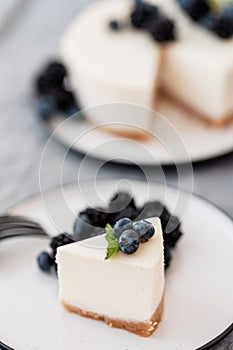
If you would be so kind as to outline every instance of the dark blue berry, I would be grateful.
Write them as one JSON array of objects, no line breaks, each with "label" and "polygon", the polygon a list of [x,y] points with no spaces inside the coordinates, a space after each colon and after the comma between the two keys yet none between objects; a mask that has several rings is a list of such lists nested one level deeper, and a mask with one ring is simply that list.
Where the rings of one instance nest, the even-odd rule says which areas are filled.
[{"label": "dark blue berry", "polygon": [[120,25],[118,21],[114,20],[113,20],[109,22],[109,25],[112,30],[116,31],[120,29]]},{"label": "dark blue berry", "polygon": [[118,242],[119,242],[119,247],[122,252],[126,254],[132,254],[136,252],[138,250],[140,241],[139,240],[139,236],[137,232],[133,230],[125,230],[121,235]]},{"label": "dark blue berry", "polygon": [[231,19],[232,21],[233,19],[233,5],[232,3],[224,7],[222,14],[222,17]]},{"label": "dark blue berry", "polygon": [[201,26],[205,27],[207,29],[212,31],[216,20],[216,17],[212,15],[209,14],[207,15],[206,16],[201,18],[199,22]]},{"label": "dark blue berry", "polygon": [[133,225],[132,221],[128,218],[123,218],[119,220],[118,220],[114,226],[113,229],[114,229],[114,233],[117,239],[119,239],[119,238],[123,232],[127,230],[132,229]]},{"label": "dark blue berry", "polygon": [[118,220],[114,226],[114,229],[125,226],[132,223],[132,221],[128,218],[123,218],[119,220]]},{"label": "dark blue berry", "polygon": [[41,270],[45,272],[50,272],[51,268],[54,264],[54,261],[50,255],[46,252],[42,252],[38,257],[37,259],[38,265]]},{"label": "dark blue berry", "polygon": [[37,113],[40,118],[44,120],[46,120],[53,116],[56,112],[56,103],[53,97],[52,96],[48,96],[42,95],[37,98],[36,105]]},{"label": "dark blue berry", "polygon": [[154,235],[155,231],[155,230],[152,224],[149,222],[145,220],[141,220],[133,224],[133,228],[139,235],[141,244],[142,243],[146,242]]},{"label": "dark blue berry", "polygon": [[203,17],[207,15],[210,11],[210,6],[207,0],[177,0],[180,5],[194,21],[198,21]]}]

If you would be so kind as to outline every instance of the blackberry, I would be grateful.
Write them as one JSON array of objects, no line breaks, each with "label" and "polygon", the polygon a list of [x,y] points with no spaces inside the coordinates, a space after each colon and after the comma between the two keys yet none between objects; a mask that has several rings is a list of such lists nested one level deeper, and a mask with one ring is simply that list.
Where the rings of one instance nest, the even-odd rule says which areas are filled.
[{"label": "blackberry", "polygon": [[161,221],[163,228],[164,228],[166,224],[167,224],[170,217],[170,214],[167,209],[161,202],[157,201],[152,201],[154,202],[149,202],[145,203],[144,207],[141,208],[139,218],[144,219],[154,217],[159,217]]},{"label": "blackberry", "polygon": [[163,234],[164,242],[168,247],[173,248],[174,248],[181,237],[182,236],[182,232],[178,229],[176,230],[172,231],[174,232],[170,232],[168,233],[163,231]]},{"label": "blackberry", "polygon": [[119,243],[119,247],[122,252],[126,254],[133,254],[138,250],[140,241],[139,242],[139,237],[138,233],[133,230],[125,230],[121,235],[118,242]]},{"label": "blackberry", "polygon": [[45,96],[42,95],[38,97],[36,101],[36,108],[38,116],[43,120],[47,120],[51,117],[53,116],[53,115],[56,111],[56,104],[54,98],[51,96]]},{"label": "blackberry", "polygon": [[109,217],[109,223],[112,224],[113,224],[120,219],[126,217],[132,220],[133,220],[137,219],[138,215],[138,210],[132,207],[126,207],[126,208],[120,211],[115,213],[116,214],[111,214]]},{"label": "blackberry", "polygon": [[180,5],[194,21],[198,21],[203,17],[207,15],[210,11],[210,6],[207,0],[177,0]]},{"label": "blackberry", "polygon": [[178,241],[181,237],[182,235],[182,231],[181,233],[180,228],[181,224],[179,220],[176,216],[170,216],[168,223],[163,228],[163,234],[164,242],[168,247],[173,248],[175,247]]},{"label": "blackberry", "polygon": [[167,269],[170,265],[172,257],[171,254],[169,247],[166,245],[164,245],[164,257],[165,269]]},{"label": "blackberry", "polygon": [[50,272],[51,268],[54,264],[54,259],[46,252],[42,252],[37,258],[38,265],[41,270],[45,272]]},{"label": "blackberry", "polygon": [[50,91],[50,87],[47,80],[46,76],[43,74],[36,79],[35,86],[35,88],[36,94],[40,96],[41,95],[45,95],[49,93]]},{"label": "blackberry", "polygon": [[231,37],[233,34],[233,20],[232,18],[224,17],[218,17],[214,22],[212,28],[213,32],[223,39],[227,39]]},{"label": "blackberry", "polygon": [[45,75],[47,82],[48,86],[52,89],[53,88],[61,87],[63,84],[64,79],[67,74],[65,66],[61,63],[56,61],[52,62],[47,66],[47,67],[45,71]]},{"label": "blackberry", "polygon": [[158,42],[163,43],[169,42],[175,40],[175,22],[167,18],[163,18],[161,17],[156,20],[151,27],[150,32],[155,40]]},{"label": "blackberry", "polygon": [[55,259],[57,251],[57,248],[65,245],[70,244],[75,242],[73,238],[69,235],[66,233],[62,233],[57,236],[53,237],[50,243],[50,246],[52,250],[52,257]]},{"label": "blackberry", "polygon": [[124,209],[129,207],[135,209],[136,209],[136,205],[134,200],[132,196],[129,193],[125,192],[117,192],[111,199],[109,205],[109,210],[112,212],[118,212],[124,210]]},{"label": "blackberry", "polygon": [[57,89],[53,91],[52,95],[54,98],[56,102],[56,106],[57,110],[61,111],[66,112],[73,106],[76,106],[76,103],[73,94],[69,91],[67,91],[63,89]]},{"label": "blackberry", "polygon": [[143,1],[139,1],[141,2],[136,2],[135,8],[134,9],[130,16],[131,22],[133,26],[139,29],[141,28],[145,28],[145,24],[149,19],[153,17],[154,19],[157,18],[158,13],[158,9],[157,6],[147,3]]},{"label": "blackberry", "polygon": [[105,212],[104,209],[100,208],[87,208],[84,213],[87,215],[91,225],[99,227],[105,228],[108,222],[108,213]]}]

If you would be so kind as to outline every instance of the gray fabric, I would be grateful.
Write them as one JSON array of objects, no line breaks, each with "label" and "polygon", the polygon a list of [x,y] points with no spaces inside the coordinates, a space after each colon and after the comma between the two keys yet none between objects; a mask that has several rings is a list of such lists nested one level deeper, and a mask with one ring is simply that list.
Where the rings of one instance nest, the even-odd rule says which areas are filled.
[{"label": "gray fabric", "polygon": [[[28,0],[23,2],[21,11],[17,10],[17,16],[13,22],[8,24],[7,31],[0,33],[0,160],[1,168],[0,175],[1,191],[0,210],[4,210],[18,201],[38,191],[39,187],[38,171],[42,152],[48,138],[35,117],[31,95],[32,93],[31,84],[34,75],[45,61],[55,53],[58,39],[66,26],[77,12],[91,0]],[[232,184],[233,170],[233,154],[221,158],[203,163],[194,166],[195,183],[194,191],[217,204],[231,215],[233,215],[233,188]],[[43,178],[43,188],[48,188],[60,183],[59,173],[53,171],[57,163],[61,163],[64,155],[64,147],[55,141],[51,141],[44,167],[47,176]],[[63,175],[64,182],[76,181],[78,167],[82,159],[81,155],[69,153],[66,159]],[[106,165],[101,172],[101,176],[142,176],[140,170],[130,167],[115,165]],[[100,162],[91,158],[86,164],[85,170],[82,174],[83,179],[92,178],[92,174]],[[233,349],[233,333],[219,345],[212,349]],[[168,183],[176,184],[176,170],[172,168],[165,168]],[[150,179],[160,180],[160,172],[155,169],[147,169]],[[184,188],[188,183],[188,174],[183,173]]]}]

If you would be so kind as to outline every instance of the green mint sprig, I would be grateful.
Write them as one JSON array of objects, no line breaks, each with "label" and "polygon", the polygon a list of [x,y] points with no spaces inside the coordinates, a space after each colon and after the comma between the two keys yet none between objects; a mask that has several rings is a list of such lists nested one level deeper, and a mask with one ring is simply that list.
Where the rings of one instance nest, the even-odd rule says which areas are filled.
[{"label": "green mint sprig", "polygon": [[105,258],[105,260],[107,260],[117,252],[119,251],[119,246],[117,238],[115,237],[113,229],[110,224],[107,224],[105,231],[106,233],[105,238],[108,243],[107,250]]}]

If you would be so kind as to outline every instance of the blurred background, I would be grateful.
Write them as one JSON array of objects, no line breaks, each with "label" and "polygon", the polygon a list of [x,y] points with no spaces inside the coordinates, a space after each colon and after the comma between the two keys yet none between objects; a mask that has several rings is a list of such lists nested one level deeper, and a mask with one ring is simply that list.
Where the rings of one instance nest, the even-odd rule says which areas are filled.
[{"label": "blurred background", "polygon": [[[0,137],[0,145],[1,149],[0,158],[1,165],[0,178],[2,185],[0,207],[1,211],[6,209],[20,200],[40,190],[38,178],[41,155],[47,140],[49,136],[36,116],[33,94],[33,82],[37,73],[46,62],[53,58],[56,51],[59,38],[73,17],[86,5],[92,0],[57,0],[2,0],[0,4]],[[233,188],[232,184],[233,168],[233,153],[220,158],[199,163],[194,165],[194,172],[195,178],[194,191],[209,199],[233,216]],[[61,160],[64,154],[64,146],[53,140],[50,144],[50,152],[44,167],[47,167],[47,175],[43,182],[43,186],[48,188],[58,184],[58,175],[52,171],[53,165]],[[134,167],[107,163],[103,167],[100,175],[107,176],[115,175],[128,176],[142,176],[141,170]],[[63,182],[75,181],[78,167],[82,159],[82,155],[70,151],[66,160]],[[91,177],[92,171],[100,162],[94,159],[90,159],[86,164],[86,168],[82,175],[86,179]],[[176,183],[176,170],[172,167],[163,167],[168,183]],[[147,172],[153,180],[159,180],[159,173],[156,168],[147,168]],[[183,183],[185,188],[185,170],[183,176]]]}]

